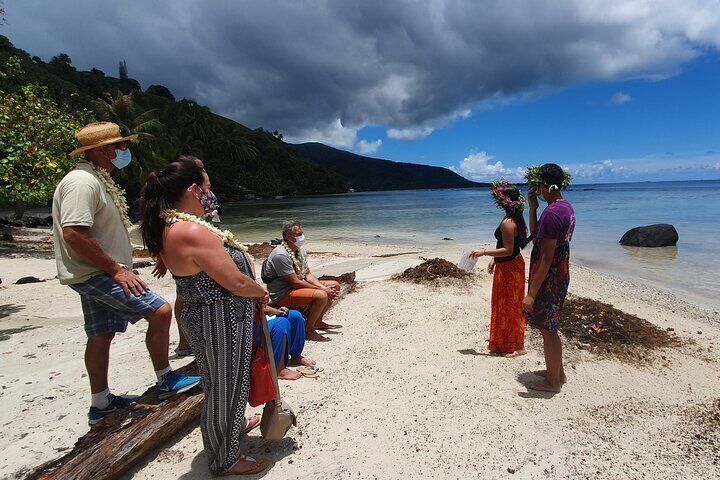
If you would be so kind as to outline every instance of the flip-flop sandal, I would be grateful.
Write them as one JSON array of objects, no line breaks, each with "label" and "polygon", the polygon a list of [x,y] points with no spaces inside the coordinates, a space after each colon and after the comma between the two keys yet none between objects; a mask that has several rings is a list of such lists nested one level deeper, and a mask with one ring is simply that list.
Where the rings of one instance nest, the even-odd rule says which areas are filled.
[{"label": "flip-flop sandal", "polygon": [[319,367],[314,367],[304,366],[302,367],[296,368],[296,371],[300,373],[305,377],[308,378],[315,378],[319,377],[318,372],[320,372],[321,371]]},{"label": "flip-flop sandal", "polygon": [[296,370],[301,373],[307,373],[312,374],[319,373],[324,371],[324,368],[316,365],[311,365],[313,366],[299,366]]},{"label": "flip-flop sandal", "polygon": [[248,419],[247,420],[246,428],[243,430],[243,434],[247,434],[253,430],[260,426],[261,421],[261,417],[258,415],[254,415],[254,416]]},{"label": "flip-flop sandal", "polygon": [[[263,458],[258,459],[245,455],[241,455],[236,462],[236,463],[227,470],[219,474],[219,476],[251,475],[259,473],[266,469],[269,465],[268,460]],[[239,471],[235,470],[237,464],[242,461],[250,463],[254,463],[254,466],[249,469],[245,471]]]},{"label": "flip-flop sandal", "polygon": [[322,330],[335,330],[343,328],[342,325],[332,324],[328,324],[323,326],[318,326],[317,329]]}]

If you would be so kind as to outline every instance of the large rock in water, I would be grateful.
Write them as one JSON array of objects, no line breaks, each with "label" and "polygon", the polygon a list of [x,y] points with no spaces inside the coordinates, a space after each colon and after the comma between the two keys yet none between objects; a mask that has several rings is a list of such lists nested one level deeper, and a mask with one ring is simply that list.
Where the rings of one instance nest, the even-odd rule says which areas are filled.
[{"label": "large rock in water", "polygon": [[676,245],[679,239],[678,233],[673,225],[665,224],[656,224],[647,226],[633,228],[623,235],[619,243],[626,246],[645,247],[659,247],[672,246]]}]

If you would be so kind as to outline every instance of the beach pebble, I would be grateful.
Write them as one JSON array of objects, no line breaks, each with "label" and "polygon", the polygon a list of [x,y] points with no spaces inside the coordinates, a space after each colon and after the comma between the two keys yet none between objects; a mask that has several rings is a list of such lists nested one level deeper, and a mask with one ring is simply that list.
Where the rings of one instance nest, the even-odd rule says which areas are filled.
[{"label": "beach pebble", "polygon": [[514,468],[510,467],[507,468],[508,473],[513,474],[517,471]]}]

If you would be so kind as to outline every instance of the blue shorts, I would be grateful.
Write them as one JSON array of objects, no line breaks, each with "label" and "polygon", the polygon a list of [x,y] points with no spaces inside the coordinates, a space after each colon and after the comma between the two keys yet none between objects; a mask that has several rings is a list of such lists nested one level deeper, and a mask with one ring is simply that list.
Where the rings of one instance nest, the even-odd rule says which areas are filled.
[{"label": "blue shorts", "polygon": [[99,274],[82,283],[69,285],[80,294],[85,323],[85,330],[88,337],[96,336],[110,333],[125,332],[128,323],[134,323],[153,314],[167,302],[161,297],[148,290],[142,295],[138,296],[133,295],[127,296],[122,287],[107,274]]}]

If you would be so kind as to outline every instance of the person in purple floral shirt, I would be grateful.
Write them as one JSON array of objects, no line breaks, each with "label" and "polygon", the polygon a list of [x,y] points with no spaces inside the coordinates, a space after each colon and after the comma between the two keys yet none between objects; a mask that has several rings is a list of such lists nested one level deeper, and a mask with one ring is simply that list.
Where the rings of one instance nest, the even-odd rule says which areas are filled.
[{"label": "person in purple floral shirt", "polygon": [[[527,294],[523,302],[526,324],[539,329],[543,337],[543,341],[546,369],[535,372],[542,380],[528,384],[528,388],[542,391],[559,392],[566,379],[562,362],[562,346],[558,331],[560,315],[568,289],[570,278],[569,272],[570,244],[575,226],[575,214],[572,205],[562,197],[561,189],[567,187],[563,169],[555,164],[544,164],[539,169],[539,174],[543,184],[531,189],[529,196],[530,224],[534,245],[531,255],[529,285]],[[537,220],[538,194],[549,204]]]}]

